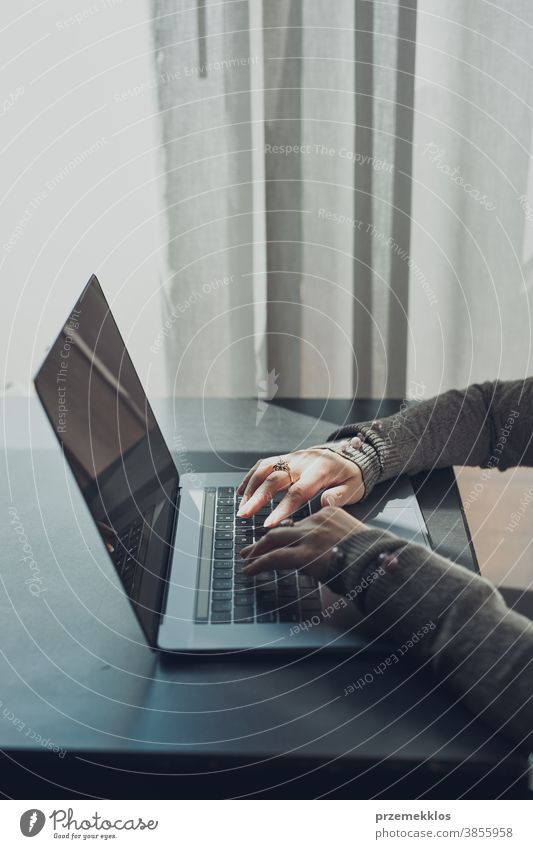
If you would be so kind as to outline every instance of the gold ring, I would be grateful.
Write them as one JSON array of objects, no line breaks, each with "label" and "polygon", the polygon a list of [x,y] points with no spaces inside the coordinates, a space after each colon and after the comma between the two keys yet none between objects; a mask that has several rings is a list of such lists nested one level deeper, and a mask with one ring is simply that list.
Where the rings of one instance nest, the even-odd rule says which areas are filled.
[{"label": "gold ring", "polygon": [[273,467],[273,471],[282,471],[287,473],[289,477],[290,482],[291,486],[294,482],[288,462],[281,457],[279,457],[277,461]]}]

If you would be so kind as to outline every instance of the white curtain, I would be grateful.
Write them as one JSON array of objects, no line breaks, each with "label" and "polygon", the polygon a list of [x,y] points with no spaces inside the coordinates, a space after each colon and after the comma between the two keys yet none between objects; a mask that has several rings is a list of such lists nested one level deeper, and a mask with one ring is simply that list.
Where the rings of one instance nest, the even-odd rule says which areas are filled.
[{"label": "white curtain", "polygon": [[233,0],[223,3],[212,0],[153,0],[155,43],[165,162],[169,246],[163,330],[154,351],[166,358],[174,393],[182,395],[334,396],[403,394],[406,380],[410,146],[414,53],[414,0],[371,3],[366,0],[275,0]]},{"label": "white curtain", "polygon": [[529,0],[446,0],[418,0],[411,260],[409,382],[424,385],[426,395],[486,379],[521,377],[532,371],[531,321],[533,232],[533,202],[531,180],[531,141],[533,93],[533,3]]},{"label": "white curtain", "polygon": [[533,4],[530,0],[335,0],[227,0],[152,0],[164,145],[169,246],[165,299],[165,329],[157,352],[166,359],[175,393],[195,395],[375,396],[419,397],[476,380],[523,375],[531,370],[531,298],[533,291],[533,208],[531,162]]}]

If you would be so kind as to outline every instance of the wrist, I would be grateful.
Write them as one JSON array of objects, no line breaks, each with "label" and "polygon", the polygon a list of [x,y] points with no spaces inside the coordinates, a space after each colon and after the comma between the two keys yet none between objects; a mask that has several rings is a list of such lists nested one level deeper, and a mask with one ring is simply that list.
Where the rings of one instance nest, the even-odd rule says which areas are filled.
[{"label": "wrist", "polygon": [[378,445],[374,442],[374,435],[367,434],[366,429],[360,431],[353,437],[325,443],[315,447],[324,450],[328,450],[352,462],[359,468],[364,486],[364,496],[368,495],[371,490],[380,479],[383,471]]},{"label": "wrist", "polygon": [[377,462],[373,484],[403,473],[410,473],[405,460],[405,434],[401,429],[402,418],[397,414],[379,421],[371,421],[358,424],[352,424],[344,426],[333,432],[327,440],[333,444],[339,441],[353,438],[358,432],[366,438],[364,444],[373,448],[377,456]]},{"label": "wrist", "polygon": [[368,578],[370,574],[376,573],[376,577],[385,573],[385,567],[393,565],[395,556],[405,545],[405,541],[386,531],[375,528],[368,528],[364,530],[353,534],[332,548],[326,576],[324,582],[335,592],[341,595],[349,595],[353,600],[368,583]]}]

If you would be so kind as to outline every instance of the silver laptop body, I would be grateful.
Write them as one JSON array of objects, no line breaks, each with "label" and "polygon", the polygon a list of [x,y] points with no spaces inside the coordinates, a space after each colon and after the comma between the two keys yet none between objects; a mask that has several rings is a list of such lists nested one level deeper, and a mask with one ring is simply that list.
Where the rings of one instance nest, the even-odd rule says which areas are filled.
[{"label": "silver laptop body", "polygon": [[[327,648],[354,651],[367,643],[357,626],[356,607],[299,572],[266,573],[251,581],[243,574],[239,546],[263,533],[264,514],[249,522],[236,518],[238,502],[236,491],[242,476],[233,473],[179,474],[96,276],[91,277],[47,355],[35,379],[35,388],[141,627],[152,648],[172,652],[306,651]],[[429,547],[427,529],[410,482],[405,478],[384,489],[382,495],[352,509],[355,515],[369,523]]]}]

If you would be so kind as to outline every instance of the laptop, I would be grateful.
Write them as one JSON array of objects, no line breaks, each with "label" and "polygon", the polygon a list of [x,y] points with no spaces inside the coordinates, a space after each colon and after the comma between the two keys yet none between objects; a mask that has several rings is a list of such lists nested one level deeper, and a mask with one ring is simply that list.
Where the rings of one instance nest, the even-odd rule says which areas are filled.
[{"label": "laptop", "polygon": [[[254,650],[297,651],[324,648],[355,650],[365,645],[365,637],[358,631],[354,605],[335,604],[336,597],[313,578],[293,571],[266,572],[252,579],[244,574],[240,548],[267,533],[262,524],[273,503],[249,520],[238,518],[240,476],[234,473],[180,474],[157,422],[97,277],[92,275],[35,377],[36,391],[98,531],[125,594],[151,648],[171,652],[202,652]],[[362,519],[429,546],[427,530],[410,482],[406,478],[384,489],[384,496],[353,508]],[[314,506],[307,504],[295,518],[307,516]]]}]

